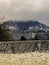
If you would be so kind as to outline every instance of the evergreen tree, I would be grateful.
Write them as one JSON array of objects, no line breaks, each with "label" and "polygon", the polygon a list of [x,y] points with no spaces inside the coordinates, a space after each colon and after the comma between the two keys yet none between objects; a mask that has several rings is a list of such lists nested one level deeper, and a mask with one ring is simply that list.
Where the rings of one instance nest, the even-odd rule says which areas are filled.
[{"label": "evergreen tree", "polygon": [[34,39],[37,40],[39,40],[39,36],[37,32],[36,35]]},{"label": "evergreen tree", "polygon": [[0,41],[6,41],[10,40],[9,30],[8,32],[6,29],[2,29],[0,24]]}]

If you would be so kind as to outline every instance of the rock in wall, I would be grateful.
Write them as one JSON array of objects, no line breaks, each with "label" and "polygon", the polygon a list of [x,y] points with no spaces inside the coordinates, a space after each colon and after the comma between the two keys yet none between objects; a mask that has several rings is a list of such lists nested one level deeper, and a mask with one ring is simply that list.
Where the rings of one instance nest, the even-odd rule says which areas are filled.
[{"label": "rock in wall", "polygon": [[21,53],[32,52],[36,52],[34,51],[39,52],[49,52],[49,41],[47,40],[35,40],[31,41],[8,41],[0,42],[0,53]]}]

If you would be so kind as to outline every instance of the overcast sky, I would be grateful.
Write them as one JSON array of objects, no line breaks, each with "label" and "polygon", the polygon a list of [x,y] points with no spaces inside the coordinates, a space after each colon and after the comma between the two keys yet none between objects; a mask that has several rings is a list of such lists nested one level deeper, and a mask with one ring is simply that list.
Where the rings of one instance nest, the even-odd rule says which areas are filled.
[{"label": "overcast sky", "polygon": [[4,18],[9,20],[10,19],[23,20],[36,20],[48,25],[49,25],[49,0],[0,0],[0,17],[3,16],[4,16],[6,17]]}]

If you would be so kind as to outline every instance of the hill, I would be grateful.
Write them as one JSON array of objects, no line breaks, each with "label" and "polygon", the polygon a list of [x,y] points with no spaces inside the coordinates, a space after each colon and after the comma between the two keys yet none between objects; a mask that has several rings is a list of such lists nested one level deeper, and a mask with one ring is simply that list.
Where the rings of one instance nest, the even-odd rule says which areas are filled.
[{"label": "hill", "polygon": [[[16,20],[9,20],[9,21],[5,21],[3,24],[1,24],[1,27],[3,30],[6,30],[9,33],[9,36],[11,36],[11,38],[10,38],[11,40],[16,40],[17,37],[20,37],[18,36],[20,34],[20,35],[25,37],[27,36],[27,33],[28,35],[31,35],[32,33],[37,33],[38,32],[38,33],[40,32],[40,33],[42,32],[42,33],[45,33],[44,37],[45,36],[49,34],[49,27],[44,24],[41,23],[37,21],[33,21],[31,20],[31,21],[16,21]],[[26,36],[24,35],[24,33],[26,33]],[[17,33],[19,34],[17,35]],[[28,33],[31,33],[31,34]],[[23,34],[23,35],[22,34]],[[29,37],[28,38],[29,38]],[[31,38],[30,38],[31,39]]]}]

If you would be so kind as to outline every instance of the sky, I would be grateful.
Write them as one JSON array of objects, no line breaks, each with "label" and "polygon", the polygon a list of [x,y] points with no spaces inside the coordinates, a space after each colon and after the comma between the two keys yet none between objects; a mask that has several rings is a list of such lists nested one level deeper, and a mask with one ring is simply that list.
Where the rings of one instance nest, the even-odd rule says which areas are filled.
[{"label": "sky", "polygon": [[[5,16],[4,20],[20,20],[25,21],[32,20],[36,20],[49,26],[49,0],[0,0],[0,17]],[[1,20],[1,22],[2,22],[2,21]]]}]

